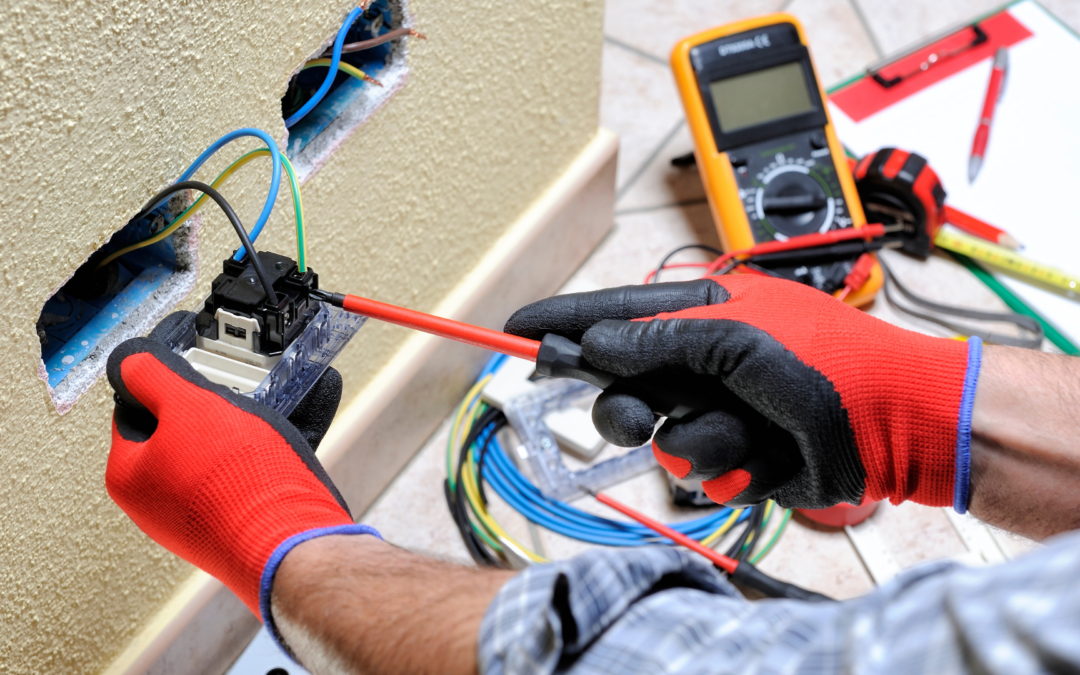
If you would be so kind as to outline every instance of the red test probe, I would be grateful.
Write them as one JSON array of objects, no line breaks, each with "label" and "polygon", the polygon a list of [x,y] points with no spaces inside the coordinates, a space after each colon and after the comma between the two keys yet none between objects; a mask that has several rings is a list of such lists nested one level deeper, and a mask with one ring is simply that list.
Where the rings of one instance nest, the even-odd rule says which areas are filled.
[{"label": "red test probe", "polygon": [[604,494],[585,490],[600,502],[614,509],[663,536],[703,556],[715,565],[730,575],[733,581],[743,586],[754,589],[771,598],[784,598],[813,601],[831,601],[831,598],[773,578],[763,573],[747,561],[740,561],[715,551],[663,524]]},{"label": "red test probe", "polygon": [[883,224],[868,224],[858,228],[847,228],[792,237],[784,241],[776,240],[759,244],[747,249],[729,252],[719,257],[708,267],[705,276],[712,275],[731,261],[758,255],[830,245],[856,239],[870,240],[880,238],[897,229]]}]

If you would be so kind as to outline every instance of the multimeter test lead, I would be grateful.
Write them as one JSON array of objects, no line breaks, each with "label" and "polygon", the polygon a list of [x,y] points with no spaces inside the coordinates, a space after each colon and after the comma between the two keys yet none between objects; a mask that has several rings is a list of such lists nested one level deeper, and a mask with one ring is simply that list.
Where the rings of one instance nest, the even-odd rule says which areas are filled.
[{"label": "multimeter test lead", "polygon": [[586,492],[605,505],[616,510],[637,522],[680,545],[701,555],[730,575],[733,581],[746,587],[754,589],[771,598],[787,598],[818,602],[833,601],[830,597],[776,579],[763,573],[747,561],[739,561],[709,548],[689,537],[678,532],[672,528],[641,513],[605,494],[582,488]]},{"label": "multimeter test lead", "polygon": [[705,276],[711,276],[731,262],[744,260],[755,256],[833,245],[841,242],[860,239],[867,240],[879,239],[891,233],[903,231],[903,225],[888,225],[875,223],[856,228],[847,228],[792,237],[783,241],[777,240],[762,243],[746,249],[729,252],[719,257],[708,267]]}]

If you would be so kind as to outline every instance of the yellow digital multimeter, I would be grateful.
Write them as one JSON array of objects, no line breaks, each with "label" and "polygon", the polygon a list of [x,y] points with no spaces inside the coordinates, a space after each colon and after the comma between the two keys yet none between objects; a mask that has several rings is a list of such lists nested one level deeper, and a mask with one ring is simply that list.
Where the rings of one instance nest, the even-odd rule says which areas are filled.
[{"label": "yellow digital multimeter", "polygon": [[[826,97],[816,78],[802,27],[791,14],[777,13],[716,27],[682,40],[672,52],[671,63],[695,146],[695,155],[724,251],[746,249],[758,243],[847,227],[861,227],[866,222],[848,161],[834,132],[825,103]],[[840,287],[858,254],[838,254],[837,259],[819,258],[812,264],[780,264],[769,271],[831,292]],[[861,305],[872,299],[884,279],[878,264],[863,289],[847,297],[848,304]]]}]

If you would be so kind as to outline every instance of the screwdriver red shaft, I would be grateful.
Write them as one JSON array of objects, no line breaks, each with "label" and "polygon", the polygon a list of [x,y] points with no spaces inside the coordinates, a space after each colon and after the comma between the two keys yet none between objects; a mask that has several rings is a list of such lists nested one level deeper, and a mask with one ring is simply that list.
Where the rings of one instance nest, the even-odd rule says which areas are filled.
[{"label": "screwdriver red shaft", "polygon": [[602,493],[591,493],[595,498],[602,503],[620,512],[643,525],[687,548],[700,554],[728,573],[733,574],[740,563],[736,560],[715,551],[665,525]]},{"label": "screwdriver red shaft", "polygon": [[349,312],[480,347],[530,361],[536,362],[540,342],[469,324],[428,314],[349,294],[333,294],[325,299]]}]

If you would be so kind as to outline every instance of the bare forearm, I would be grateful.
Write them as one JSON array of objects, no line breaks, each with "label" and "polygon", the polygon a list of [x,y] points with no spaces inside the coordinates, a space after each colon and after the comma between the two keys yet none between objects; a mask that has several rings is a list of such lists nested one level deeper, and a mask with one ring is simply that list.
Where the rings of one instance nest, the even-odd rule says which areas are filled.
[{"label": "bare forearm", "polygon": [[985,351],[972,417],[972,467],[970,509],[980,520],[1038,540],[1080,526],[1080,359],[1000,346],[988,346]]},{"label": "bare forearm", "polygon": [[476,674],[476,655],[478,630],[486,608],[512,573],[469,568],[433,560],[395,547],[368,536],[328,536],[302,543],[288,554],[278,570],[272,592],[272,612],[280,633],[305,667],[317,675],[333,673],[415,673]]}]

